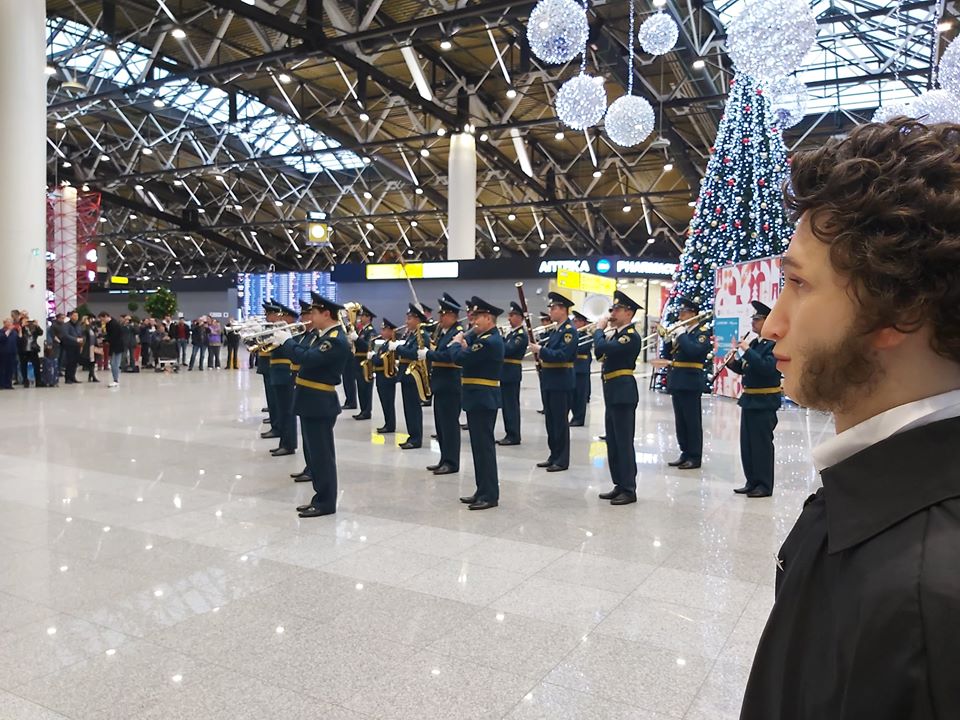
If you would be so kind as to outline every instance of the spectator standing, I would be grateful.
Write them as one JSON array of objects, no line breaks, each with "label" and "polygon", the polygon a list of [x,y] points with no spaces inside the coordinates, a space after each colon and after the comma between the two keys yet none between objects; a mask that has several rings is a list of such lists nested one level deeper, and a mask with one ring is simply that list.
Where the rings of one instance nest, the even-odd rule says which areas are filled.
[{"label": "spectator standing", "polygon": [[208,368],[213,369],[215,364],[217,370],[221,368],[220,354],[222,343],[222,327],[217,319],[211,319],[208,329]]},{"label": "spectator standing", "polygon": [[124,317],[123,331],[123,353],[122,370],[129,372],[138,372],[136,357],[136,349],[139,343],[138,328],[138,324],[132,316],[128,315]]},{"label": "spectator standing", "polygon": [[125,334],[123,326],[106,312],[101,312],[98,316],[103,327],[104,338],[109,347],[110,353],[110,367],[112,375],[112,381],[108,385],[109,388],[118,387],[120,376],[121,361],[123,356],[124,333]]},{"label": "spectator standing", "polygon": [[[10,315],[14,330],[16,331],[18,338],[21,337],[21,332],[22,324],[26,318],[23,312],[16,309],[12,309]],[[23,383],[27,378],[21,374],[21,369],[19,363],[17,363],[15,368],[13,384]]]},{"label": "spectator standing", "polygon": [[86,315],[81,322],[83,333],[82,365],[88,372],[87,382],[99,383],[95,373],[98,354],[102,354],[97,329],[97,324],[95,320],[92,316]]},{"label": "spectator standing", "polygon": [[61,313],[57,313],[51,325],[50,331],[48,338],[52,347],[52,357],[57,359],[58,363],[59,372],[62,373],[65,366],[63,350],[62,337],[63,327],[66,321],[66,316]]},{"label": "spectator standing", "polygon": [[141,365],[145,368],[151,367],[153,363],[153,353],[154,337],[156,334],[156,329],[153,318],[146,318],[141,324],[139,331],[139,340],[141,351]]},{"label": "spectator standing", "polygon": [[13,381],[16,370],[19,339],[19,335],[11,318],[3,318],[2,327],[0,331],[0,389],[13,389]]},{"label": "spectator standing", "polygon": [[35,320],[30,319],[24,311],[20,318],[21,325],[18,349],[20,372],[22,379],[23,387],[29,387],[28,365],[32,364],[35,381],[38,385],[41,376],[40,369],[40,345],[39,338],[43,335],[43,331]]},{"label": "spectator standing", "polygon": [[239,369],[238,356],[241,339],[239,333],[231,323],[225,327],[227,348],[228,353],[226,365],[226,369]]},{"label": "spectator standing", "polygon": [[202,372],[205,359],[207,339],[207,333],[205,324],[202,318],[196,318],[191,325],[191,338],[192,348],[188,371],[192,371],[199,353],[199,362],[198,369]]},{"label": "spectator standing", "polygon": [[178,348],[178,355],[179,363],[183,366],[187,366],[187,346],[190,336],[190,329],[181,316],[170,328],[170,336],[176,341]]},{"label": "spectator standing", "polygon": [[79,382],[76,377],[77,368],[79,363],[83,341],[83,331],[79,319],[79,314],[75,311],[71,311],[68,322],[63,323],[61,333],[61,344],[63,348],[65,363],[65,384],[75,384]]}]

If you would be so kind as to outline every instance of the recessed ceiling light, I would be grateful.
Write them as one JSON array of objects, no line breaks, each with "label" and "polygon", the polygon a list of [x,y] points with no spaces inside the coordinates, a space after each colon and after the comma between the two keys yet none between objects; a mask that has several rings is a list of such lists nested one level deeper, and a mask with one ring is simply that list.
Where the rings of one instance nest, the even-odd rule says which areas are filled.
[{"label": "recessed ceiling light", "polygon": [[416,187],[415,190],[415,194],[420,195],[422,195],[424,191],[423,190],[421,187]]},{"label": "recessed ceiling light", "polygon": [[481,142],[487,142],[489,139],[489,135],[486,133],[482,133],[479,138]]},{"label": "recessed ceiling light", "polygon": [[705,61],[701,59],[697,59],[692,63],[692,67],[695,69],[699,70],[704,68],[706,63],[705,62]]},{"label": "recessed ceiling light", "polygon": [[281,200],[275,200],[274,202],[275,206],[280,207],[284,204],[283,203]]},{"label": "recessed ceiling light", "polygon": [[413,226],[414,228],[418,227],[419,224],[418,221],[414,220],[410,223],[412,228]]},{"label": "recessed ceiling light", "polygon": [[289,74],[285,73],[280,73],[278,77],[279,81],[283,84],[288,84],[292,82],[292,78]]},{"label": "recessed ceiling light", "polygon": [[564,139],[564,133],[561,131],[557,131],[555,134],[555,139],[559,141]]},{"label": "recessed ceiling light", "polygon": [[44,73],[48,76],[51,76],[56,74],[57,71],[55,67],[50,65],[46,65]]},{"label": "recessed ceiling light", "polygon": [[429,149],[425,148],[420,149],[420,155],[425,158],[429,157],[430,153]]},{"label": "recessed ceiling light", "polygon": [[600,169],[596,169],[593,173],[593,177],[595,178],[599,178],[602,176],[602,172]]},{"label": "recessed ceiling light", "polygon": [[652,244],[656,242],[656,238],[652,237],[649,237],[647,241],[648,244]]},{"label": "recessed ceiling light", "polygon": [[450,50],[452,47],[452,42],[446,39],[440,42],[440,48],[443,50]]},{"label": "recessed ceiling light", "polygon": [[205,209],[203,208],[198,208],[197,211],[198,214],[205,214]]},{"label": "recessed ceiling light", "polygon": [[407,252],[408,255],[411,255],[415,252],[411,249],[408,249]]},{"label": "recessed ceiling light", "polygon": [[493,251],[498,252],[500,251],[500,246],[496,245],[493,246]]},{"label": "recessed ceiling light", "polygon": [[362,161],[364,165],[368,165],[371,164],[372,160],[368,157],[364,157],[363,156]]},{"label": "recessed ceiling light", "polygon": [[672,171],[674,167],[673,163],[667,162],[663,167],[664,172],[668,172]]},{"label": "recessed ceiling light", "polygon": [[155,108],[163,108],[164,104],[163,100],[159,98],[155,98],[152,103]]},{"label": "recessed ceiling light", "polygon": [[135,190],[139,191],[143,190],[143,185],[141,184],[136,184],[134,187]]},{"label": "recessed ceiling light", "polygon": [[62,130],[66,128],[66,124],[61,121],[59,121],[55,124],[55,128],[59,130]]},{"label": "recessed ceiling light", "polygon": [[511,221],[511,222],[516,220],[516,215],[512,213],[511,213],[507,215],[509,221]]},{"label": "recessed ceiling light", "polygon": [[374,252],[372,251],[368,251],[367,254],[369,257],[373,257],[374,256]]},{"label": "recessed ceiling light", "polygon": [[108,156],[109,155],[103,154],[100,156],[100,160],[104,162],[106,162],[110,160],[110,157]]},{"label": "recessed ceiling light", "polygon": [[436,134],[441,137],[445,136],[447,131],[444,127],[441,127],[437,129]]},{"label": "recessed ceiling light", "polygon": [[547,247],[548,247],[546,243],[542,243],[539,245],[540,249],[547,249]]},{"label": "recessed ceiling light", "polygon": [[181,28],[178,27],[173,29],[171,33],[173,37],[179,40],[186,38],[186,32]]},{"label": "recessed ceiling light", "polygon": [[183,185],[183,183],[181,180],[177,179],[176,178],[173,182],[173,185],[178,187]]},{"label": "recessed ceiling light", "polygon": [[937,28],[939,32],[945,32],[951,29],[953,25],[952,21],[946,20],[938,24]]},{"label": "recessed ceiling light", "polygon": [[623,206],[622,211],[625,213],[629,213],[631,210],[632,209],[630,205],[628,204]]},{"label": "recessed ceiling light", "polygon": [[236,204],[233,206],[236,211],[238,211],[242,210],[242,206],[238,204]]},{"label": "recessed ceiling light", "polygon": [[687,206],[692,208],[696,207],[696,201],[689,201]]},{"label": "recessed ceiling light", "polygon": [[367,122],[370,120],[370,116],[365,112],[361,112],[358,117],[363,122]]},{"label": "recessed ceiling light", "polygon": [[132,214],[132,212],[128,217],[129,220],[136,220],[138,216],[136,214]]},{"label": "recessed ceiling light", "polygon": [[363,197],[368,200],[372,199],[372,194],[368,191],[364,191],[363,193]]},{"label": "recessed ceiling light", "polygon": [[153,150],[149,147],[144,147],[142,150],[142,154],[148,156],[153,154]]},{"label": "recessed ceiling light", "polygon": [[366,229],[369,231],[370,231],[374,230],[374,226],[373,224],[368,222],[368,223],[365,224]]},{"label": "recessed ceiling light", "polygon": [[517,91],[512,87],[510,87],[506,92],[506,97],[511,100],[517,97]]},{"label": "recessed ceiling light", "polygon": [[62,167],[67,168],[71,167],[72,165],[72,163],[66,160],[65,159],[62,163]]}]

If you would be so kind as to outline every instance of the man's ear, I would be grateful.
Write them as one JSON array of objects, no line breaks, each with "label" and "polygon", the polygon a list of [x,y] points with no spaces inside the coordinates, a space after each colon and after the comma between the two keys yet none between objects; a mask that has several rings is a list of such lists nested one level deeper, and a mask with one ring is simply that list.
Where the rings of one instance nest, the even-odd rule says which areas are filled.
[{"label": "man's ear", "polygon": [[875,350],[889,350],[898,347],[907,340],[907,334],[892,327],[888,327],[875,331],[872,335],[871,344]]}]

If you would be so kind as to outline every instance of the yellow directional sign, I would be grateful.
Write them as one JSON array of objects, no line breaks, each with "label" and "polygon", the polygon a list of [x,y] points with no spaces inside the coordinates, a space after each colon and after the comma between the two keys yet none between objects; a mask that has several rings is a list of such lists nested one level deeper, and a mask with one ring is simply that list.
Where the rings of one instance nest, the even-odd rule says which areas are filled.
[{"label": "yellow directional sign", "polygon": [[617,287],[616,280],[596,275],[569,270],[558,269],[557,280],[558,287],[566,289],[580,291],[585,293],[605,295],[612,297]]}]

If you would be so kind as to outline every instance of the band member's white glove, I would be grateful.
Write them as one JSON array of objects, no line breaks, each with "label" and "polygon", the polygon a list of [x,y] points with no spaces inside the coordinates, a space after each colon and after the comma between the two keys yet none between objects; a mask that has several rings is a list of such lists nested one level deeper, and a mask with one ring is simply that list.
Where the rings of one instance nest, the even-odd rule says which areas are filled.
[{"label": "band member's white glove", "polygon": [[529,345],[530,352],[537,353],[541,350],[541,345],[539,344],[534,343]]},{"label": "band member's white glove", "polygon": [[603,331],[607,330],[609,321],[609,316],[601,316],[596,322],[596,328]]},{"label": "band member's white glove", "polygon": [[387,344],[389,352],[390,351],[395,351],[400,345],[401,344],[397,341],[389,341]]},{"label": "band member's white glove", "polygon": [[350,342],[354,342],[358,339],[358,335],[355,331],[351,331],[348,335],[348,338]]},{"label": "band member's white glove", "polygon": [[426,348],[423,348],[418,350],[417,356],[419,361],[423,361],[426,360],[427,355],[428,351]]},{"label": "band member's white glove", "polygon": [[463,338],[464,340],[464,336],[463,332],[459,332],[452,338],[451,343],[462,344]]},{"label": "band member's white glove", "polygon": [[278,346],[282,346],[286,341],[292,338],[292,336],[290,332],[286,330],[275,330],[271,337],[271,341],[274,345]]},{"label": "band member's white glove", "polygon": [[374,351],[369,351],[366,356],[368,360],[373,360],[376,354]]}]

